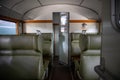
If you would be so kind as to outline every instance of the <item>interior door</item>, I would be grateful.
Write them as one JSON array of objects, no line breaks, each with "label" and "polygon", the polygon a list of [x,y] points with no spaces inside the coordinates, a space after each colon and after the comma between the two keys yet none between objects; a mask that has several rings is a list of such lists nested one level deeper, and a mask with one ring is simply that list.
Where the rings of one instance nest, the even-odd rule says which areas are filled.
[{"label": "interior door", "polygon": [[[69,62],[69,13],[67,12],[56,12],[58,13],[53,13],[53,17],[54,15],[53,20],[54,24],[53,22],[54,31],[55,47],[54,46],[55,51],[55,55],[58,55],[59,57],[59,62],[63,64],[68,64]],[[58,17],[55,17],[56,16]]]},{"label": "interior door", "polygon": [[60,13],[58,12],[53,12],[53,24],[54,38],[54,49],[53,47],[54,51],[54,55],[55,57],[58,56],[59,58],[59,38],[60,24]]}]

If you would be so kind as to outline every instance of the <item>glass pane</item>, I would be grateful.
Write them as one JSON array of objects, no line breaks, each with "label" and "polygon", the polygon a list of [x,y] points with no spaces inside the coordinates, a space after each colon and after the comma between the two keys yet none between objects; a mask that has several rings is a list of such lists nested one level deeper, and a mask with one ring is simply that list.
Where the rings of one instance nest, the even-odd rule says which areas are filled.
[{"label": "glass pane", "polygon": [[68,16],[64,15],[62,16],[61,17],[61,25],[65,26],[67,22],[67,17]]},{"label": "glass pane", "polygon": [[68,23],[68,14],[66,12],[62,12],[60,13],[61,17],[60,16],[61,24],[60,22],[61,25],[61,32],[66,32],[67,31]]},{"label": "glass pane", "polygon": [[16,35],[16,24],[13,22],[6,21],[2,20],[0,20],[0,35]]}]

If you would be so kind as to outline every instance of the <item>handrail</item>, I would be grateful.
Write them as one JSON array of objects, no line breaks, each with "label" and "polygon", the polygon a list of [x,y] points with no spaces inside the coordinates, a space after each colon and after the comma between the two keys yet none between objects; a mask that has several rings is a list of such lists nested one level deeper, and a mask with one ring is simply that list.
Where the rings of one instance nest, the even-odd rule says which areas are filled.
[{"label": "handrail", "polygon": [[104,80],[116,80],[114,79],[113,78],[106,70],[102,70],[100,65],[99,65],[94,68],[96,72],[100,77],[101,78]]}]

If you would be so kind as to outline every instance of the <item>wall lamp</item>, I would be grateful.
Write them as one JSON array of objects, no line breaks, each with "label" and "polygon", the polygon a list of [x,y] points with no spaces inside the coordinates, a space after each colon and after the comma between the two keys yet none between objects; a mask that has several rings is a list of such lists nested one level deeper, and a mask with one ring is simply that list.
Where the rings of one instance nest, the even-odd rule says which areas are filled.
[{"label": "wall lamp", "polygon": [[81,26],[82,34],[86,34],[87,28],[87,24],[86,23],[82,23],[82,28]]}]

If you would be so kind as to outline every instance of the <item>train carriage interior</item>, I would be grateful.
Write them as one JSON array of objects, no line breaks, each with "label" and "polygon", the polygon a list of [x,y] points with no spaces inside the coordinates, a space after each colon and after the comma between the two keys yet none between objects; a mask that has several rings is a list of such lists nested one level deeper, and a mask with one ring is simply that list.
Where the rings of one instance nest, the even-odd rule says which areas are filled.
[{"label": "train carriage interior", "polygon": [[0,80],[120,80],[120,22],[120,0],[0,0]]}]

